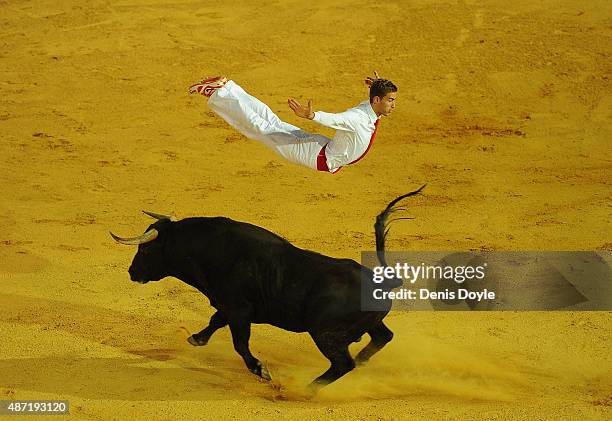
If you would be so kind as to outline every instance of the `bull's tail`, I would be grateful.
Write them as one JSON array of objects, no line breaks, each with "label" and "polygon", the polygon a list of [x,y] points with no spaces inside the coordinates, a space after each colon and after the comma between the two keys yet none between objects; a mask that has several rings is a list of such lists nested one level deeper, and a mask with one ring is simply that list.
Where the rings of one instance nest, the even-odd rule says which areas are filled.
[{"label": "bull's tail", "polygon": [[417,190],[400,196],[391,201],[383,211],[377,216],[375,224],[376,249],[378,258],[382,266],[388,266],[385,257],[385,240],[390,228],[390,224],[395,221],[405,219],[414,219],[409,217],[400,217],[392,219],[389,219],[390,215],[399,210],[405,210],[405,208],[395,206],[405,198],[419,194],[423,190],[426,185],[424,185]]}]

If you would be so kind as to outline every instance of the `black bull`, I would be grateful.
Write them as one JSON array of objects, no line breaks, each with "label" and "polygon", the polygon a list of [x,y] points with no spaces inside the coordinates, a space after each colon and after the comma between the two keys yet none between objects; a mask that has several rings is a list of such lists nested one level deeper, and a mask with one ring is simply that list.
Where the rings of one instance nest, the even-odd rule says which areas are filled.
[{"label": "black bull", "polygon": [[[294,332],[308,332],[323,355],[331,361],[331,367],[311,383],[313,389],[331,383],[366,361],[392,339],[393,334],[383,322],[392,305],[388,301],[384,311],[361,311],[361,282],[363,273],[373,275],[371,271],[353,260],[333,258],[296,247],[278,235],[259,227],[222,217],[201,218],[189,218],[178,221],[163,215],[146,213],[158,219],[141,237],[121,238],[111,234],[119,243],[140,245],[129,270],[132,281],[144,283],[172,276],[194,287],[208,297],[212,306],[217,310],[211,318],[208,326],[187,340],[195,346],[205,345],[216,330],[229,324],[235,349],[251,372],[267,380],[271,378],[268,369],[248,350],[251,323],[266,323]],[[397,210],[396,205],[400,200],[419,193],[423,188],[396,198],[376,217],[375,230],[377,253],[381,264],[385,267],[384,244],[390,215]],[[367,332],[372,340],[352,359],[348,349],[350,344],[359,340]],[[388,290],[402,285],[400,280],[388,280],[377,286]]]}]

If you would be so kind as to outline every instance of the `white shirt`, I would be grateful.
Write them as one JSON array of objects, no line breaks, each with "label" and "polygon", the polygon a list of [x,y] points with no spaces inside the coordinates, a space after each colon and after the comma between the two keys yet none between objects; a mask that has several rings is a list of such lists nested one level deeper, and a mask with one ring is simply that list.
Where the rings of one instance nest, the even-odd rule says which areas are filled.
[{"label": "white shirt", "polygon": [[339,170],[339,168],[352,162],[358,159],[366,152],[375,129],[375,123],[378,118],[369,101],[365,100],[357,106],[336,114],[319,111],[315,112],[313,120],[320,124],[337,130],[333,138],[327,145],[325,151],[328,168],[333,173]]}]

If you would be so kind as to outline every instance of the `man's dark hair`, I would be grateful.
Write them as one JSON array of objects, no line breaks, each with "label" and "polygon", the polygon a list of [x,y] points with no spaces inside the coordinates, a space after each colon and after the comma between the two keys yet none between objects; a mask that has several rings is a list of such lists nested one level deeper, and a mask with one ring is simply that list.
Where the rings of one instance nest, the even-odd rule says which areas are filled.
[{"label": "man's dark hair", "polygon": [[372,84],[370,88],[370,103],[375,96],[382,98],[391,92],[397,92],[398,88],[390,80],[384,79],[376,79]]}]

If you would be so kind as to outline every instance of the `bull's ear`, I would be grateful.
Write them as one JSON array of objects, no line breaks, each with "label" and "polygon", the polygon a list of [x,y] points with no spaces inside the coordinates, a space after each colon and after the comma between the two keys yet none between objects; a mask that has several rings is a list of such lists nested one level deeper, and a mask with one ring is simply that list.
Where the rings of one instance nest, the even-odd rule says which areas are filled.
[{"label": "bull's ear", "polygon": [[158,220],[167,219],[173,222],[176,222],[177,220],[176,216],[172,215],[165,215],[151,212],[143,210],[143,213],[154,218]]}]

